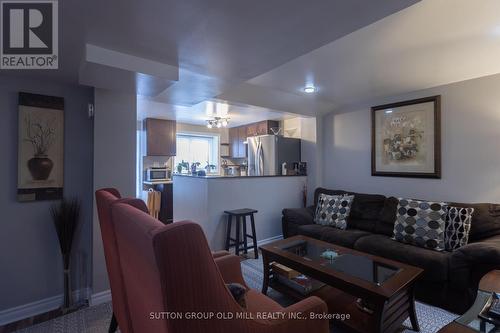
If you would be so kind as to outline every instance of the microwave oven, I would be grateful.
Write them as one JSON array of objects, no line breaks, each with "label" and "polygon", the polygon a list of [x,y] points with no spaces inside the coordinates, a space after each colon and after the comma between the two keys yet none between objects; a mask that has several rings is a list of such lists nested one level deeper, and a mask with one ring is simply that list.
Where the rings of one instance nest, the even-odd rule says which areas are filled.
[{"label": "microwave oven", "polygon": [[145,172],[145,179],[146,181],[150,181],[165,180],[170,178],[169,171],[169,170],[165,168],[147,168]]}]

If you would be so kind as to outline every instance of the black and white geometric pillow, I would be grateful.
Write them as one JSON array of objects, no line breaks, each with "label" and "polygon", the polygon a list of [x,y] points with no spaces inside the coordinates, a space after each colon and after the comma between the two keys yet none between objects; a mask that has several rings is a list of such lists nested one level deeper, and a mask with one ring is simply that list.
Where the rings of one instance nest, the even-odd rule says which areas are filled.
[{"label": "black and white geometric pillow", "polygon": [[316,224],[332,226],[343,230],[347,228],[347,219],[350,213],[350,209],[355,195],[332,195],[320,194],[316,208],[315,219]]},{"label": "black and white geometric pillow", "polygon": [[445,220],[447,212],[447,204],[443,202],[433,202],[421,201],[409,199],[399,198],[399,202],[396,216],[397,218],[394,226],[393,237],[394,240],[405,243],[438,251],[443,251],[445,248],[444,238],[445,230]]},{"label": "black and white geometric pillow", "polygon": [[453,251],[461,247],[466,245],[468,242],[469,234],[471,226],[472,215],[474,212],[474,208],[470,208],[456,207],[450,206],[447,213],[446,218],[445,241],[445,247],[447,251]]}]

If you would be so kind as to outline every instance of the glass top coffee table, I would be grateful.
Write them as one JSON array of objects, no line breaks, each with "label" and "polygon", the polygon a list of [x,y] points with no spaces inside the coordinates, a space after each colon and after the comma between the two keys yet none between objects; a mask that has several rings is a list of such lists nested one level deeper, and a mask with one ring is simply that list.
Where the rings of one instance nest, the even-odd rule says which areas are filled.
[{"label": "glass top coffee table", "polygon": [[[262,252],[264,268],[264,279],[262,291],[266,295],[268,286],[296,300],[314,295],[321,298],[327,303],[330,314],[345,315],[338,317],[345,318],[337,323],[357,332],[398,332],[403,321],[409,317],[414,330],[418,331],[419,327],[415,312],[413,290],[415,282],[424,271],[419,268],[318,240],[304,236],[295,236],[259,247]],[[325,284],[326,285],[305,295],[284,282],[272,269],[272,263],[278,263]]]}]

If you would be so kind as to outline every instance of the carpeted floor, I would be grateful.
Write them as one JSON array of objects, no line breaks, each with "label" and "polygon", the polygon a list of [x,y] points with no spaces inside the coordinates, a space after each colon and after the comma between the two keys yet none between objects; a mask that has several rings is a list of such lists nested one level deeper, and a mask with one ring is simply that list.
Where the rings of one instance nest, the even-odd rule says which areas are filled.
[{"label": "carpeted floor", "polygon": [[[79,332],[92,333],[107,333],[112,310],[110,302],[100,305],[94,306],[57,318],[17,332],[30,333],[75,333]],[[443,326],[455,319],[457,316],[444,310],[417,302],[417,315],[422,333],[435,333]],[[242,269],[245,280],[250,287],[259,290],[262,284],[262,260],[248,259],[242,262]],[[292,301],[276,291],[270,289],[268,295],[274,299],[283,306],[287,306],[293,303]],[[408,333],[413,332],[412,330],[403,328],[403,332]],[[405,326],[410,327],[409,320],[406,321]],[[333,328],[332,332],[340,332],[340,330]]]}]

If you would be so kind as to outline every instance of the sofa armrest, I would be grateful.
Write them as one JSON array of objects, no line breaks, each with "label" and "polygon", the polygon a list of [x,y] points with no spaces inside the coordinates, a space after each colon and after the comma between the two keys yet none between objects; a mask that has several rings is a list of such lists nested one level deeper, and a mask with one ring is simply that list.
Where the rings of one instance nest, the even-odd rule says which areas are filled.
[{"label": "sofa armrest", "polygon": [[248,289],[250,288],[246,284],[242,275],[241,268],[241,261],[240,257],[230,254],[221,257],[213,258],[218,267],[223,279],[226,284],[231,283],[238,283],[244,286]]},{"label": "sofa armrest", "polygon": [[480,279],[488,272],[495,269],[500,269],[500,235],[499,235],[476,242],[470,243],[454,251],[451,257],[452,268],[451,277],[452,285],[456,287],[461,286],[469,286],[475,289],[477,289]]},{"label": "sofa armrest", "polygon": [[298,226],[302,225],[313,224],[314,222],[314,211],[315,213],[314,205],[306,208],[283,209],[282,214],[282,222],[283,234],[284,238],[296,235],[297,231],[296,230]]},{"label": "sofa armrest", "polygon": [[500,268],[500,235],[488,238],[476,242],[470,243],[456,250],[455,252],[462,254],[464,259],[468,261],[469,263],[477,265],[492,265],[497,267],[495,268]]}]

